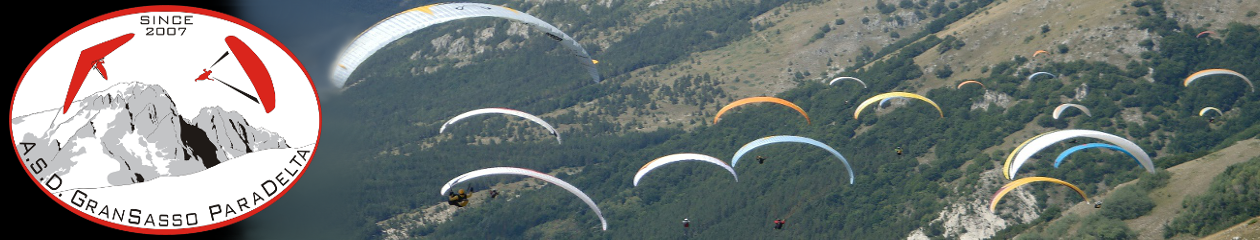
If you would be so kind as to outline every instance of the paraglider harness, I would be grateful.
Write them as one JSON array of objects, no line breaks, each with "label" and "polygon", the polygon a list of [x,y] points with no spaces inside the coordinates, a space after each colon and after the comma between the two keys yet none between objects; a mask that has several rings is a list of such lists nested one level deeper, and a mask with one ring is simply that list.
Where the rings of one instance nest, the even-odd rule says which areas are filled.
[{"label": "paraglider harness", "polygon": [[764,164],[765,158],[759,155],[756,159],[758,160],[759,164]]},{"label": "paraglider harness", "polygon": [[460,207],[464,207],[468,205],[469,201],[469,194],[464,193],[461,189],[459,195],[452,191],[448,193],[448,204]]},{"label": "paraglider harness", "polygon": [[459,199],[458,200],[458,195],[455,194],[454,191],[449,191],[448,194],[448,204],[451,205],[456,205],[457,207],[458,203]]},{"label": "paraglider harness", "polygon": [[785,220],[780,219],[776,219],[774,222],[775,226],[774,225],[774,229],[782,229],[783,225],[785,224]]},{"label": "paraglider harness", "polygon": [[691,236],[691,232],[689,226],[690,226],[690,222],[689,219],[685,218],[682,222],[684,228],[683,231],[683,235],[687,237],[689,237]]},{"label": "paraglider harness", "polygon": [[903,151],[900,147],[897,147],[895,150],[897,155],[902,155]]},{"label": "paraglider harness", "polygon": [[493,189],[491,189],[490,192],[490,197],[492,198],[496,198],[499,194],[497,190]]}]

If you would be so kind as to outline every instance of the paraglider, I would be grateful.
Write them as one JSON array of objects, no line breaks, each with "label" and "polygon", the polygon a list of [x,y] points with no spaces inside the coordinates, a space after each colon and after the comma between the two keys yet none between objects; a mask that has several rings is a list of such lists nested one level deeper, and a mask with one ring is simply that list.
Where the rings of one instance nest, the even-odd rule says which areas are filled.
[{"label": "paraglider", "polygon": [[198,81],[207,80],[214,80],[208,76],[214,71],[211,70],[203,69],[203,73],[198,76],[198,77],[194,79],[194,82]]},{"label": "paraglider", "polygon": [[1054,167],[1058,168],[1064,159],[1071,154],[1081,150],[1092,148],[1106,148],[1122,152],[1134,159],[1140,165],[1140,160],[1130,152],[1118,146],[1110,144],[1100,143],[1091,143],[1075,146],[1068,149],[1063,152],[1055,159],[1054,163]]},{"label": "paraglider", "polygon": [[805,111],[795,104],[786,100],[778,98],[772,97],[751,97],[749,98],[741,99],[731,103],[725,106],[721,109],[717,113],[714,118],[714,125],[719,121],[721,116],[727,111],[735,107],[751,103],[768,102],[780,104],[791,108],[795,110],[801,114],[807,121],[807,125],[811,121]]},{"label": "paraglider", "polygon": [[855,81],[859,83],[864,87],[862,88],[867,88],[867,86],[864,82],[859,79],[851,77],[839,77],[834,79],[833,79],[827,84],[830,85],[834,85],[837,81],[844,80],[851,80]]},{"label": "paraglider", "polygon": [[689,230],[690,223],[689,219],[685,218],[682,222],[684,229],[684,235],[686,236],[690,236],[690,228]]},{"label": "paraglider", "polygon": [[962,86],[969,83],[976,84],[980,85],[983,89],[984,88],[986,87],[980,82],[973,80],[969,80],[967,81],[961,82],[961,83],[957,85],[956,89],[961,89]]},{"label": "paraglider", "polygon": [[1052,114],[1053,119],[1059,119],[1064,110],[1065,110],[1069,107],[1073,107],[1078,109],[1087,115],[1092,117],[1092,115],[1087,107],[1077,104],[1065,103],[1060,105],[1055,108]]},{"label": "paraglider", "polygon": [[901,147],[897,147],[896,146],[895,151],[897,155],[902,155],[903,153],[903,151]]},{"label": "paraglider", "polygon": [[[1215,111],[1217,116],[1223,115],[1223,114],[1220,109],[1218,109],[1214,107],[1205,107],[1199,111],[1199,116],[1205,116],[1206,113],[1210,111]],[[1209,117],[1209,123],[1214,123],[1214,122],[1216,118],[1215,116],[1213,117]]]},{"label": "paraglider", "polygon": [[[1078,187],[1070,183],[1057,179],[1045,177],[1029,177],[1016,180],[1009,183],[1000,188],[998,192],[994,194],[990,204],[990,210],[996,213],[996,207],[998,203],[1004,195],[1018,187],[1034,182],[1050,182],[1066,186],[1072,189],[1088,202],[1089,202],[1088,196]],[[1096,208],[1100,207],[1101,202],[1095,205]]]},{"label": "paraglider", "polygon": [[1049,54],[1049,52],[1045,50],[1039,50],[1035,51],[1032,57],[1034,58],[1041,54]]},{"label": "paraglider", "polygon": [[1223,74],[1231,75],[1236,76],[1242,79],[1250,88],[1251,92],[1255,92],[1253,83],[1245,76],[1240,73],[1231,70],[1225,69],[1206,69],[1192,74],[1184,80],[1183,86],[1187,87],[1194,81],[1200,78],[1207,76]]},{"label": "paraglider", "polygon": [[551,183],[564,189],[575,195],[588,205],[600,220],[602,225],[603,230],[607,231],[607,222],[603,216],[601,211],[595,203],[587,195],[577,188],[570,184],[553,176],[532,170],[528,169],[509,167],[495,167],[472,171],[456,177],[447,182],[441,189],[440,194],[445,194],[455,185],[480,177],[496,175],[521,175],[536,178]]},{"label": "paraglider", "polygon": [[683,161],[701,161],[711,163],[722,167],[732,174],[737,182],[738,178],[733,168],[721,160],[707,155],[691,153],[681,153],[677,154],[672,154],[658,158],[642,166],[635,176],[633,183],[636,187],[642,177],[651,171],[662,166],[673,163]]},{"label": "paraglider", "polygon": [[1061,130],[1045,133],[1028,140],[1016,148],[1007,158],[1003,166],[1003,174],[1009,179],[1013,179],[1020,167],[1036,153],[1058,142],[1073,138],[1082,137],[1094,138],[1105,141],[1120,147],[1136,158],[1141,166],[1151,173],[1155,172],[1154,166],[1148,154],[1136,144],[1131,141],[1112,134],[1092,130],[1072,129],[1067,130]]},{"label": "paraglider", "polygon": [[1222,115],[1222,113],[1220,109],[1213,107],[1205,107],[1199,111],[1199,116],[1204,116],[1207,112],[1211,111],[1215,111],[1216,113],[1216,115]]},{"label": "paraglider", "polygon": [[458,195],[454,192],[448,192],[448,204],[459,207],[466,207],[469,203],[470,194],[465,193],[464,189],[460,189]]},{"label": "paraglider", "polygon": [[1049,78],[1057,78],[1057,76],[1047,72],[1037,72],[1028,76],[1027,79],[1028,81],[1032,81],[1035,77],[1044,75],[1049,76],[1051,77]]},{"label": "paraglider", "polygon": [[444,123],[439,130],[439,133],[443,133],[446,128],[451,125],[460,120],[476,115],[494,113],[496,113],[512,115],[524,118],[539,124],[546,128],[550,133],[552,135],[556,136],[558,142],[561,142],[561,138],[553,126],[534,115],[516,110],[504,108],[484,108],[463,113],[458,115]]},{"label": "paraglider", "polygon": [[779,136],[770,136],[755,140],[746,144],[738,150],[732,158],[731,163],[732,168],[737,165],[740,158],[745,154],[754,149],[770,144],[792,142],[809,144],[823,149],[840,159],[848,171],[850,178],[849,184],[853,184],[854,179],[853,172],[846,158],[839,153],[839,152],[823,143],[813,139],[802,137],[781,135]]},{"label": "paraglider", "polygon": [[569,50],[570,54],[574,56],[596,83],[601,82],[596,67],[597,62],[588,55],[586,50],[572,38],[554,26],[537,18],[513,9],[501,6],[477,3],[440,3],[410,9],[396,14],[378,22],[360,34],[341,52],[332,68],[331,81],[337,87],[343,87],[350,76],[366,59],[394,41],[421,29],[437,24],[454,20],[479,17],[493,17],[507,19],[523,23],[543,32],[547,36]]},{"label": "paraglider", "polygon": [[891,92],[889,93],[880,94],[863,101],[856,109],[854,115],[854,119],[858,119],[862,110],[866,107],[876,102],[887,98],[898,97],[904,97],[917,99],[922,100],[930,104],[937,109],[943,119],[943,112],[937,104],[931,100],[927,98],[917,94],[905,92]]}]

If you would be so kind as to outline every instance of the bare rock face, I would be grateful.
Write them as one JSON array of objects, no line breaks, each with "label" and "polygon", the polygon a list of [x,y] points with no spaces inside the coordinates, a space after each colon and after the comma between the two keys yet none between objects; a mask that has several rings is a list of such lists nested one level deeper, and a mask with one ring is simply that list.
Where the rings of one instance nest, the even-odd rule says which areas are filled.
[{"label": "bare rock face", "polygon": [[1031,193],[1022,189],[1017,189],[1007,194],[995,212],[989,210],[988,206],[991,193],[1000,188],[1004,181],[999,169],[992,169],[981,174],[980,188],[968,196],[961,197],[955,200],[940,213],[937,218],[931,221],[931,225],[940,225],[944,231],[929,233],[930,229],[921,227],[910,234],[906,239],[928,239],[932,237],[943,237],[951,239],[983,239],[991,237],[1001,230],[1011,225],[1030,222],[1039,217],[1036,207],[1036,200]]},{"label": "bare rock face", "polygon": [[219,107],[203,108],[190,123],[205,132],[206,140],[217,148],[213,150],[216,156],[225,160],[237,157],[251,152],[271,149],[288,148],[287,143],[277,134],[251,126],[240,114],[234,111],[225,111]]},{"label": "bare rock face", "polygon": [[1088,86],[1086,83],[1082,83],[1080,86],[1074,89],[1076,95],[1072,98],[1077,102],[1081,101],[1085,99],[1088,93]]},{"label": "bare rock face", "polygon": [[969,110],[981,109],[988,110],[990,106],[995,104],[1000,107],[1005,108],[1009,107],[1012,102],[1010,96],[1000,92],[985,90],[984,97],[982,100],[973,103]]}]

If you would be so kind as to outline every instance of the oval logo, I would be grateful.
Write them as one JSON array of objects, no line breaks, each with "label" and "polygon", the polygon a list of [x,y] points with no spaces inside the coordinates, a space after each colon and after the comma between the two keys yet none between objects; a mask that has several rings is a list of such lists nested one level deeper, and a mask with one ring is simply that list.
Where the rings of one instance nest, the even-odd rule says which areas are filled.
[{"label": "oval logo", "polygon": [[152,6],[127,9],[99,16],[72,28],[47,45],[27,67],[17,85],[10,107],[10,130],[15,151],[33,183],[64,208],[98,224],[130,232],[167,235],[206,231],[239,222],[275,202],[303,176],[314,154],[320,130],[320,110],[313,82],[299,62],[282,44],[258,28],[232,16],[199,8],[176,6]]}]

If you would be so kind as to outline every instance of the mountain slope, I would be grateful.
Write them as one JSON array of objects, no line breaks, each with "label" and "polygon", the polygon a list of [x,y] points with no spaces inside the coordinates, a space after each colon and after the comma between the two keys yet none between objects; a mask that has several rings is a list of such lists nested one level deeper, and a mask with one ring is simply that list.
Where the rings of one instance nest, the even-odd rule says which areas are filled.
[{"label": "mountain slope", "polygon": [[[699,238],[771,238],[779,235],[764,226],[775,218],[788,218],[790,233],[809,238],[842,239],[902,238],[921,231],[921,237],[1012,237],[1054,219],[1080,200],[1060,188],[1030,188],[1018,190],[996,213],[979,208],[1003,181],[995,173],[1014,146],[1037,134],[1068,128],[1094,129],[1131,139],[1153,156],[1159,168],[1170,168],[1256,135],[1257,95],[1244,92],[1240,82],[1223,80],[1183,88],[1178,80],[1194,70],[1215,66],[1257,74],[1252,55],[1239,54],[1257,46],[1255,25],[1229,25],[1220,38],[1195,39],[1163,14],[1147,15],[1104,11],[1107,6],[1150,12],[1164,11],[1147,2],[1025,1],[982,1],[938,2],[958,15],[931,16],[933,1],[864,2],[791,1],[768,7],[733,1],[694,5],[688,1],[653,1],[651,13],[632,18],[617,14],[635,10],[578,2],[551,2],[517,7],[524,11],[586,28],[564,29],[575,36],[598,35],[600,40],[587,44],[608,74],[601,84],[586,83],[550,43],[499,33],[510,26],[490,21],[456,24],[413,35],[360,74],[367,80],[325,101],[338,133],[363,180],[355,195],[362,208],[351,218],[362,237],[483,238],[603,238],[648,239],[678,237],[676,222],[683,217],[694,221],[689,234]],[[494,166],[514,166],[544,171],[580,166],[581,172],[556,175],[586,191],[601,207],[610,224],[608,232],[588,229],[599,223],[567,193],[554,188],[523,191],[511,201],[492,201],[456,211],[442,224],[408,225],[407,220],[442,200],[425,194],[460,173]],[[707,166],[680,164],[654,171],[647,183],[633,188],[628,179],[649,159],[684,151],[724,158],[746,142],[770,135],[803,135],[829,144],[848,158],[857,179],[852,186],[840,181],[848,171],[833,157],[815,148],[785,145],[757,150],[770,159],[764,164],[739,165],[739,183]],[[1021,173],[1059,178],[1080,185],[1089,195],[1106,195],[1123,183],[1148,175],[1125,157],[1109,152],[1083,152],[1073,157],[1097,161],[1071,161],[1057,169],[1045,164],[1029,164]],[[485,36],[487,26],[519,46],[469,56],[475,64],[400,60],[433,47],[431,39]],[[510,107],[539,115],[559,128],[566,141],[558,145],[529,125],[502,118],[469,121],[452,133],[436,134],[441,123],[454,114],[482,107]],[[855,102],[889,90],[921,93],[939,104],[944,116],[919,101],[900,102],[854,119]],[[794,102],[809,112],[812,124],[805,124],[793,111],[776,105],[748,105],[726,113],[718,124],[710,120],[719,107],[738,98],[768,94]],[[1071,113],[1060,119],[1050,118],[1051,109],[1064,101],[1088,105],[1093,115]],[[1152,34],[1149,46],[1140,39],[1082,40],[1116,26],[1115,35]],[[1066,41],[1080,41],[1064,52],[1054,46],[1051,56],[1030,58],[1031,48]],[[1225,106],[1225,114],[1210,122],[1195,113],[1204,106]],[[824,82],[837,75],[862,78],[869,88],[846,82],[828,87]],[[521,181],[513,177],[471,182],[478,189]],[[1061,77],[1027,82],[1026,74],[1045,70]],[[953,87],[963,79],[980,80],[985,87]],[[1069,146],[1053,146],[1036,157],[1042,160]],[[579,20],[594,12],[609,13],[608,17],[584,22]],[[643,0],[612,3],[614,7],[643,6]],[[1029,33],[1003,33],[1004,29],[1028,29]],[[736,18],[713,17],[727,9]],[[418,67],[442,66],[432,71],[411,71]],[[1083,31],[1067,31],[1078,19]],[[950,64],[952,74],[935,71]],[[1040,23],[1050,28],[1043,37]],[[1124,46],[1118,53],[1107,46]]]},{"label": "mountain slope", "polygon": [[[30,151],[43,152],[42,156],[54,156],[45,160],[48,171],[35,170],[36,177],[42,178],[57,174],[68,182],[64,189],[89,188],[134,184],[168,176],[179,176],[193,174],[250,152],[289,147],[282,136],[250,125],[240,114],[217,107],[202,109],[191,121],[178,112],[168,93],[160,86],[125,81],[91,94],[74,104],[74,111],[64,115],[57,111],[46,111],[20,116],[12,120],[23,128],[15,130],[20,142],[33,144]],[[231,125],[216,125],[211,119],[217,118],[222,122],[231,122]]]}]

